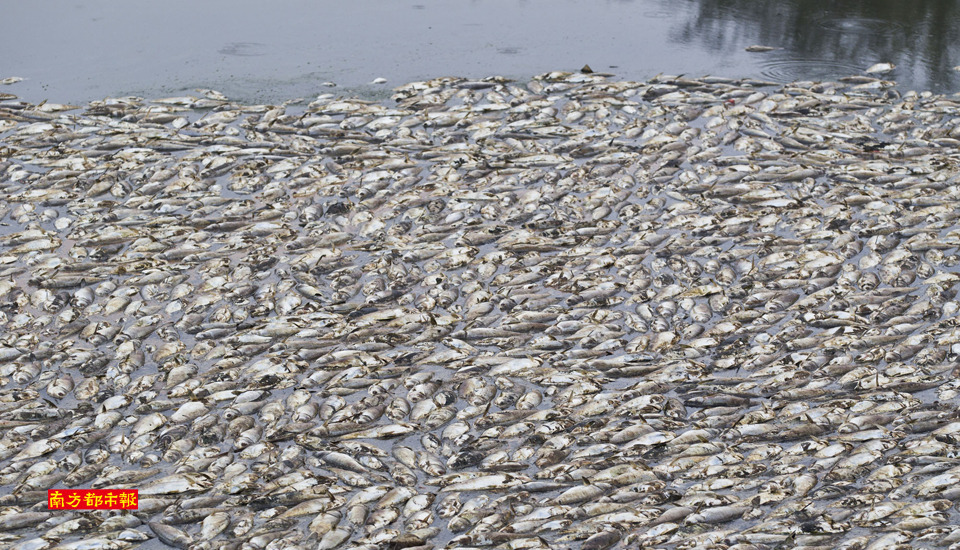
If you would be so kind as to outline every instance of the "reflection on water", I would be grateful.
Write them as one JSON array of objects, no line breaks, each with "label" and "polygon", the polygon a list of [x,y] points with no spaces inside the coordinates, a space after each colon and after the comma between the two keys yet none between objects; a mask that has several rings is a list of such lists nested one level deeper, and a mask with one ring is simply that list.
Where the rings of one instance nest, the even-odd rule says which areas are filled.
[{"label": "reflection on water", "polygon": [[745,43],[757,43],[782,49],[759,55],[761,71],[765,76],[780,81],[837,77],[860,71],[876,62],[894,62],[898,69],[887,77],[912,87],[942,92],[957,91],[960,75],[952,68],[960,63],[957,46],[960,30],[955,24],[960,8],[956,2],[936,0],[870,0],[825,2],[816,0],[685,0],[692,8],[688,19],[676,26],[671,35],[672,39],[685,44],[700,44],[722,55],[738,54]]}]

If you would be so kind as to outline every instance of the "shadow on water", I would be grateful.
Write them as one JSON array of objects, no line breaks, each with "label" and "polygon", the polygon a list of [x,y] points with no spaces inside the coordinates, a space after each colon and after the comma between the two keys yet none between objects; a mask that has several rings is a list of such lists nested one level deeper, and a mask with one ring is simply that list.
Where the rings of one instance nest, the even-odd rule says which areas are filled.
[{"label": "shadow on water", "polygon": [[766,77],[780,82],[838,77],[861,72],[874,63],[890,61],[898,67],[886,77],[916,89],[927,89],[937,92],[956,92],[960,86],[960,74],[952,68],[960,63],[960,28],[954,24],[960,11],[960,3],[943,0],[922,0],[907,2],[896,0],[821,1],[815,0],[685,0],[689,7],[687,20],[676,25],[671,32],[671,39],[679,43],[699,45],[722,55],[739,55],[745,44],[761,44],[779,49],[758,55],[761,74]]}]

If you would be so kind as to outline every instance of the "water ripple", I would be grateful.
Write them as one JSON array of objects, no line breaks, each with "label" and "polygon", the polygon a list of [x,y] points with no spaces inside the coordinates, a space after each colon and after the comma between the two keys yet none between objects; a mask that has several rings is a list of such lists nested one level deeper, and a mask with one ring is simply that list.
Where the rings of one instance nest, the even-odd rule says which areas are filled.
[{"label": "water ripple", "polygon": [[863,67],[851,62],[838,60],[801,58],[781,58],[768,59],[762,63],[761,73],[764,77],[777,82],[785,83],[800,80],[832,80],[845,76],[862,73]]},{"label": "water ripple", "polygon": [[901,35],[906,31],[905,25],[902,23],[878,18],[858,17],[832,17],[822,16],[815,21],[816,26],[828,31],[844,33],[846,34],[894,36]]},{"label": "water ripple", "polygon": [[252,57],[265,55],[266,44],[249,42],[236,42],[227,44],[217,51],[222,54],[243,57]]}]

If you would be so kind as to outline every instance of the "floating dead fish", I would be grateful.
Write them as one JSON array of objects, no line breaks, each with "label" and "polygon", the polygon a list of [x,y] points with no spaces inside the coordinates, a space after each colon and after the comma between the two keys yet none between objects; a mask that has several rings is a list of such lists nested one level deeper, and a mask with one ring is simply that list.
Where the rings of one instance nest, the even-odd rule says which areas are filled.
[{"label": "floating dead fish", "polygon": [[752,45],[745,48],[745,51],[750,52],[765,52],[772,51],[778,49],[774,47],[761,45]]},{"label": "floating dead fish", "polygon": [[[413,548],[452,544],[531,548],[948,546],[957,542],[960,424],[956,419],[960,243],[954,154],[960,142],[956,97],[896,91],[883,79],[857,74],[833,82],[777,84],[748,79],[659,75],[647,82],[623,82],[585,68],[544,74],[530,80],[441,78],[399,86],[387,102],[323,94],[308,104],[242,105],[211,89],[167,99],[111,98],[82,107],[10,100],[0,108],[0,186],[6,199],[0,209],[0,396],[1,529],[15,548],[129,548],[148,540],[179,548]],[[58,488],[137,488],[142,494],[137,514],[51,516],[33,509]]]}]

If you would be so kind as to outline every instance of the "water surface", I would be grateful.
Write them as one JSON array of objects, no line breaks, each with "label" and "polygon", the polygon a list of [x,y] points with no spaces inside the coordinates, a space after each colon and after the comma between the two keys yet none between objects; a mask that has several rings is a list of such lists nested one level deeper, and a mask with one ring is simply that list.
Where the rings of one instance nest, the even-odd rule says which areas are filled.
[{"label": "water surface", "polygon": [[[765,78],[784,82],[799,79],[831,79],[860,72],[877,62],[894,62],[898,67],[888,77],[905,88],[952,92],[958,90],[957,55],[957,3],[933,0],[909,2],[875,1],[751,0],[584,0],[448,1],[414,0],[349,2],[294,0],[266,4],[244,0],[91,2],[55,2],[42,11],[25,2],[0,0],[6,28],[0,35],[0,78],[18,76],[27,79],[0,89],[32,101],[81,102],[129,94],[153,97],[192,93],[195,88],[213,88],[246,102],[273,102],[332,90],[322,84],[334,82],[338,93],[385,98],[388,88],[414,80],[446,75],[477,77],[500,75],[521,79],[552,70],[579,70],[584,64],[625,79],[645,79],[660,73]],[[779,48],[762,54],[744,51],[753,43]],[[385,86],[369,84],[377,77],[387,78]]]}]

